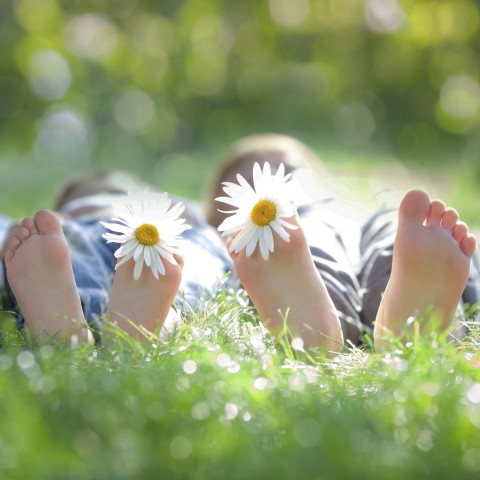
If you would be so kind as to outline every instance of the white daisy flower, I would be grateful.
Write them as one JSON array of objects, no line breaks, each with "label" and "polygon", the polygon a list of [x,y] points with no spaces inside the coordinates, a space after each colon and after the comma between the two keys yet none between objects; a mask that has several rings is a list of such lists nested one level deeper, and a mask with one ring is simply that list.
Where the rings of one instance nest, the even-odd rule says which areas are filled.
[{"label": "white daisy flower", "polygon": [[165,269],[162,258],[173,264],[177,264],[174,255],[179,253],[177,242],[185,230],[191,228],[183,219],[179,218],[186,207],[179,201],[174,206],[170,208],[172,202],[168,197],[167,193],[146,192],[139,194],[130,194],[122,201],[117,201],[113,203],[117,216],[111,220],[119,223],[111,223],[101,222],[103,226],[112,231],[103,234],[103,238],[109,243],[117,243],[121,244],[114,254],[118,260],[115,269],[132,258],[135,262],[134,273],[134,279],[139,280],[144,264],[151,269],[155,278],[165,274]]},{"label": "white daisy flower", "polygon": [[236,210],[222,213],[233,213],[230,217],[226,218],[218,228],[224,237],[236,234],[231,242],[229,250],[238,253],[246,247],[246,255],[250,256],[258,244],[263,258],[268,261],[269,253],[274,251],[274,231],[286,242],[290,242],[290,236],[286,229],[297,229],[298,227],[283,220],[294,215],[295,209],[292,199],[291,174],[285,175],[285,168],[283,164],[280,165],[275,175],[272,175],[269,162],[265,162],[262,170],[257,162],[253,168],[253,189],[241,174],[237,174],[238,184],[227,182],[223,183],[223,190],[229,197],[219,197],[215,200],[234,206]]}]

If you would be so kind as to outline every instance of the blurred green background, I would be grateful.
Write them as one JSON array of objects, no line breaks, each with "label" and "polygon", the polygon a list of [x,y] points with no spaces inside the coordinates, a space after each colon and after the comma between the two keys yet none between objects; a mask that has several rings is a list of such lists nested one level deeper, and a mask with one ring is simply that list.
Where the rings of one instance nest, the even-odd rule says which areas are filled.
[{"label": "blurred green background", "polygon": [[359,167],[365,162],[387,165],[397,160],[411,169],[419,165],[434,176],[459,170],[473,189],[480,178],[478,152],[480,145],[479,2],[466,0],[115,0],[1,0],[0,5],[0,210],[15,215],[47,206],[60,179],[91,166],[125,167],[170,191],[198,198],[229,143],[247,133],[271,131],[293,134],[311,145],[327,163]]}]

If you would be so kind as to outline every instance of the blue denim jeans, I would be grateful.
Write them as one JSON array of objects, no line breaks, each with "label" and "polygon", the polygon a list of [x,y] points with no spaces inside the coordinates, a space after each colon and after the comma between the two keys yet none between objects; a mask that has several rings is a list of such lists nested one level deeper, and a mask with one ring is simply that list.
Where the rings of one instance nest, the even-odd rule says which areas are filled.
[{"label": "blue denim jeans", "polygon": [[[102,218],[86,215],[65,222],[62,227],[69,245],[74,276],[85,316],[91,327],[98,330],[102,316],[105,312],[113,279],[116,260],[114,253],[119,244],[107,243],[101,236],[107,231],[99,222],[110,221],[110,218]],[[195,309],[201,299],[226,286],[236,285],[235,279],[228,273],[233,271],[231,260],[222,241],[214,230],[205,223],[183,233],[182,253],[185,257],[185,263],[180,290],[175,303],[180,309],[191,308]],[[18,327],[23,329],[23,317],[6,280],[4,263],[0,261],[0,308],[15,313]],[[4,236],[12,222],[9,218],[0,216],[0,236]]]}]

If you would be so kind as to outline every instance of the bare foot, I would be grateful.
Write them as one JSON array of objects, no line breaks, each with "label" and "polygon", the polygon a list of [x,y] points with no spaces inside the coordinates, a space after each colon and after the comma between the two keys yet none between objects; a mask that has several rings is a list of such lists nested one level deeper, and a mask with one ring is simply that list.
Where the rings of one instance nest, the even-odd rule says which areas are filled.
[{"label": "bare foot", "polygon": [[73,275],[68,245],[58,219],[52,212],[44,210],[39,212],[32,218],[26,218],[10,239],[5,257],[8,280],[25,320],[26,328],[35,340],[43,341],[53,338],[69,343],[75,334],[78,342],[91,342],[93,338],[87,326]]},{"label": "bare foot", "polygon": [[412,190],[405,195],[399,208],[399,220],[397,233],[394,245],[391,276],[379,308],[374,331],[375,343],[384,344],[386,331],[399,336],[405,327],[407,318],[414,316],[422,321],[421,329],[438,327],[442,331],[449,327],[469,276],[471,258],[476,248],[476,240],[464,223],[459,221],[458,213],[453,208],[446,208],[444,203],[438,200],[432,200],[424,191]]},{"label": "bare foot", "polygon": [[[165,274],[156,279],[150,269],[144,268],[138,280],[134,280],[134,260],[129,260],[116,270],[109,302],[110,321],[117,325],[134,338],[141,339],[145,338],[141,330],[152,332],[163,325],[167,317],[171,315],[171,306],[174,301],[180,285],[183,265],[183,258],[175,254],[176,266],[164,260]],[[104,331],[104,336],[108,344],[110,332]]]},{"label": "bare foot", "polygon": [[[333,303],[327,291],[326,287],[315,266],[303,230],[300,228],[289,231],[290,243],[285,242],[274,232],[275,250],[266,262],[261,256],[258,246],[250,257],[246,256],[245,249],[237,254],[231,254],[239,278],[265,324],[275,336],[283,329],[283,321],[288,309],[287,325],[293,336],[300,336],[304,341],[306,346],[321,346],[324,351],[334,353],[341,351],[343,347],[343,337],[339,320]],[[286,221],[298,226],[298,220],[294,216]]]}]

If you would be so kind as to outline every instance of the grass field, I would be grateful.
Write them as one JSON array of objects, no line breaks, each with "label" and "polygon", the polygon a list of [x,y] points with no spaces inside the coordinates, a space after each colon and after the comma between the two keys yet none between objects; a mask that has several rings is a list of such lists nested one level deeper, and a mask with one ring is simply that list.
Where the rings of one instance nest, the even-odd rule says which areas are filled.
[{"label": "grass field", "polygon": [[224,292],[216,298],[206,300],[204,310],[195,314],[166,344],[153,337],[144,343],[123,341],[121,334],[113,351],[87,348],[69,349],[51,346],[28,349],[16,332],[4,328],[4,347],[0,355],[0,406],[3,418],[0,430],[0,478],[5,479],[268,479],[331,479],[480,478],[480,331],[477,325],[459,345],[449,345],[443,337],[411,338],[411,342],[385,353],[351,348],[333,361],[315,353],[291,350],[285,337],[275,345],[246,305],[244,295]]},{"label": "grass field", "polygon": [[[117,344],[112,351],[84,347],[68,349],[56,346],[31,347],[14,329],[9,314],[0,319],[2,347],[0,351],[0,479],[309,479],[417,479],[433,478],[480,479],[480,326],[471,324],[469,334],[458,344],[450,344],[444,336],[412,337],[406,345],[396,345],[388,352],[377,352],[367,346],[361,350],[347,346],[344,353],[332,361],[313,351],[307,353],[290,348],[287,334],[275,344],[249,308],[242,292],[222,291],[217,297],[204,299],[202,311],[189,314],[184,326],[166,343],[152,337],[143,343],[125,340],[119,331]],[[65,168],[50,174],[38,168],[36,178],[28,168],[3,162],[0,169],[4,174],[10,166],[16,172],[0,195],[9,201],[5,211],[12,215],[24,215],[40,203],[43,208],[52,196],[53,184],[67,173]],[[474,223],[479,216],[475,184],[466,173],[453,168],[447,182],[437,182],[438,191],[459,207],[463,217]],[[368,175],[384,173],[379,163],[363,161],[332,164],[341,173],[355,174],[360,163]],[[176,188],[173,177],[165,177],[168,189],[186,195],[187,187]],[[201,190],[197,179],[185,182],[198,196]],[[433,183],[438,174],[419,178],[419,183]]]}]

